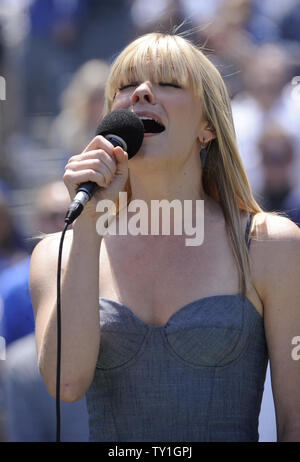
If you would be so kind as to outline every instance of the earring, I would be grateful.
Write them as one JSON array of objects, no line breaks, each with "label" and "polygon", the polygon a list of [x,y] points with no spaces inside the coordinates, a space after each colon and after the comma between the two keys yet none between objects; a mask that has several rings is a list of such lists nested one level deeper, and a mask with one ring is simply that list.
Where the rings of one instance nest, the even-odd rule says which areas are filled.
[{"label": "earring", "polygon": [[203,138],[200,154],[201,162],[202,169],[204,168],[206,159],[207,152],[206,151],[204,141],[205,143],[205,139]]}]

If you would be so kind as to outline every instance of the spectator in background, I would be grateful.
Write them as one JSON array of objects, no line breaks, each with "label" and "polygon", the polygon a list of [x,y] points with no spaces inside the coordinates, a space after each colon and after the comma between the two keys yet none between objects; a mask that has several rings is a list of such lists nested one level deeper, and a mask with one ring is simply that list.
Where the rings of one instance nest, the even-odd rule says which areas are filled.
[{"label": "spectator in background", "polygon": [[[28,281],[30,257],[28,256],[17,263],[13,265],[1,274],[0,279],[0,295],[3,305],[3,312],[0,333],[5,340],[7,346],[16,340],[34,331],[34,324],[33,311],[29,292]],[[69,202],[69,197],[64,183],[59,181],[48,184],[39,189],[36,194],[35,213],[35,224],[32,229],[35,235],[35,244],[37,241],[37,235],[57,232],[63,228],[64,218]]]},{"label": "spectator in background", "polygon": [[295,41],[300,42],[300,4],[298,1],[286,14],[282,19],[280,26],[280,36],[282,40]]},{"label": "spectator in background", "polygon": [[[238,28],[241,35],[246,35],[252,44],[260,44],[277,40],[279,35],[278,26],[269,18],[261,13],[260,7],[260,3],[253,0],[223,0],[218,6],[211,24],[220,23],[232,25],[234,29]],[[239,54],[243,52],[243,49],[239,50]],[[234,52],[232,51],[232,57],[234,60]],[[244,44],[243,42],[240,45],[241,49]],[[225,45],[223,50],[226,51]],[[226,52],[230,53],[231,51],[229,50]]]},{"label": "spectator in background", "polygon": [[111,60],[116,53],[136,34],[130,15],[130,6],[128,0],[74,0],[63,1],[55,0],[33,0],[29,10],[29,32],[25,45],[24,61],[25,75],[24,81],[25,103],[25,115],[30,116],[37,114],[56,116],[60,111],[59,99],[61,94],[68,84],[74,72],[85,62],[92,59]]},{"label": "spectator in background", "polygon": [[295,156],[293,142],[286,132],[280,127],[275,125],[271,125],[265,128],[262,137],[259,139],[258,146],[262,161],[263,177],[263,187],[256,199],[265,211],[270,211],[283,212],[300,227],[300,195],[295,192],[291,173],[294,168]]},{"label": "spectator in background", "polygon": [[2,318],[0,324],[0,336],[5,339],[6,346],[29,333],[34,331],[34,320],[31,302],[28,285],[28,279],[30,258],[29,256],[7,269],[0,275],[0,302],[2,305]]},{"label": "spectator in background", "polygon": [[[3,305],[3,314],[0,329],[0,335],[5,339],[6,347],[6,358],[3,362],[2,384],[5,430],[5,434],[9,441],[55,441],[56,427],[55,401],[48,393],[38,370],[34,331],[34,318],[28,286],[29,258],[27,258],[20,263],[5,271],[0,279],[0,295]],[[69,198],[64,182],[59,181],[48,184],[37,190],[36,195],[36,201],[34,205],[35,215],[33,230],[36,235],[53,233],[62,229],[64,218],[69,202]],[[88,434],[87,416],[85,398],[75,403],[61,403],[61,409],[62,441],[87,441]]]},{"label": "spectator in background", "polygon": [[99,59],[111,62],[119,52],[136,34],[136,29],[132,20],[130,8],[131,0],[81,0],[87,10],[83,22],[83,28],[80,40],[81,63],[94,59]]},{"label": "spectator in background", "polygon": [[54,233],[62,230],[64,225],[64,219],[70,200],[65,186],[62,181],[56,181],[47,184],[37,189],[36,196],[36,200],[34,208],[35,212],[35,228],[34,232],[38,233],[47,234]]},{"label": "spectator in background", "polygon": [[26,248],[19,231],[15,223],[11,208],[10,200],[5,186],[0,187],[0,276],[3,271],[18,262],[24,259],[27,255]]},{"label": "spectator in background", "polygon": [[24,95],[25,99],[24,106],[25,117],[32,116],[36,114],[56,115],[59,110],[59,96],[70,76],[76,69],[80,62],[79,49],[80,33],[85,9],[83,0],[60,1],[54,0],[33,0],[28,11],[29,31],[24,43],[23,69]]},{"label": "spectator in background", "polygon": [[[235,96],[232,102],[232,109],[238,145],[245,169],[254,192],[261,190],[263,179],[262,174],[261,157],[258,150],[258,141],[267,122],[273,122],[282,126],[290,136],[294,137],[297,144],[297,151],[300,147],[300,135],[299,131],[300,121],[300,102],[291,97],[291,88],[289,84],[291,80],[291,71],[289,57],[281,47],[275,44],[266,44],[256,49],[248,58],[242,70],[244,90]],[[295,174],[299,177],[300,167],[300,160],[299,155],[295,160]]]},{"label": "spectator in background", "polygon": [[254,53],[255,47],[252,41],[252,37],[246,27],[251,17],[251,6],[249,0],[224,0],[219,5],[211,22],[198,31],[200,40],[209,51],[209,57],[219,70],[226,84],[231,98],[235,96],[243,88],[243,84],[240,71],[244,66],[250,54]]},{"label": "spectator in background", "polygon": [[288,12],[292,10],[299,1],[300,0],[285,0],[284,2],[280,1],[268,0],[253,0],[257,7],[264,15],[268,17],[275,22],[278,23],[283,19]]},{"label": "spectator in background", "polygon": [[[7,348],[6,357],[3,369],[3,397],[4,411],[5,433],[8,440],[14,442],[53,442],[56,438],[56,412],[55,399],[50,396],[40,376],[37,363],[37,357],[34,332],[16,341]],[[88,442],[88,421],[85,397],[77,402],[69,403],[61,403],[61,442]]]},{"label": "spectator in background", "polygon": [[99,60],[91,60],[82,65],[74,75],[70,83],[62,95],[62,109],[59,115],[55,119],[52,124],[49,131],[49,142],[50,146],[61,150],[64,154],[63,165],[65,165],[65,161],[72,155],[77,154],[82,151],[83,147],[87,145],[90,139],[94,137],[95,131],[101,117],[103,107],[104,95],[104,90],[109,71],[109,66],[105,61]]},{"label": "spectator in background", "polygon": [[[142,0],[133,0],[131,7],[131,16],[136,28],[138,35],[153,31],[153,29],[158,28],[160,32],[165,32],[170,33],[173,26],[181,24],[186,16],[186,10],[185,5],[187,2],[180,0],[154,0],[151,2],[145,2]],[[192,10],[195,15],[194,4]],[[188,24],[189,29],[192,24]]]},{"label": "spectator in background", "polygon": [[260,0],[226,0],[224,5],[226,9],[227,3],[232,5],[231,11],[232,13],[234,8],[238,8],[239,6],[244,4],[249,11],[249,13],[244,24],[244,28],[250,36],[252,42],[258,45],[265,43],[278,41],[279,37],[279,28],[277,22],[271,17],[266,14],[263,7],[263,2]]}]

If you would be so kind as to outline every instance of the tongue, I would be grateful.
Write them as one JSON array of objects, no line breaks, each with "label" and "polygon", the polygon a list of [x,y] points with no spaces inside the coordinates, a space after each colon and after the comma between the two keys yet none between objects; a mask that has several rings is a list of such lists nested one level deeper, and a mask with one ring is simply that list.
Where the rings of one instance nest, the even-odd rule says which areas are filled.
[{"label": "tongue", "polygon": [[153,120],[143,120],[144,128],[144,133],[160,133],[165,130],[164,126]]}]

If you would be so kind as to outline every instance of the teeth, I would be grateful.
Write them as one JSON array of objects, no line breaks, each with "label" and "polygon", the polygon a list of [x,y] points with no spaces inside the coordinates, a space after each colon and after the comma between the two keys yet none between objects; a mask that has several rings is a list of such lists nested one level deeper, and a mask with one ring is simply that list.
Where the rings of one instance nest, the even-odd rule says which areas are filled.
[{"label": "teeth", "polygon": [[161,123],[157,121],[157,120],[152,117],[146,116],[139,116],[140,120],[153,120],[158,123],[161,124]]},{"label": "teeth", "polygon": [[[165,128],[163,124],[154,118],[150,116],[144,115],[138,115],[139,118],[142,122],[144,126],[144,133],[160,133],[165,130]],[[155,122],[154,126],[153,123],[153,122]],[[150,122],[151,120],[151,124]]]}]

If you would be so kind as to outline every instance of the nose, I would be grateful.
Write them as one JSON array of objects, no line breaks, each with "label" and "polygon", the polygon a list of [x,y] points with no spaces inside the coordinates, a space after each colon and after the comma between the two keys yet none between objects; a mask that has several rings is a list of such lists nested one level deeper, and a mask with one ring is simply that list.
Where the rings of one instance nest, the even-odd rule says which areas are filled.
[{"label": "nose", "polygon": [[132,104],[141,103],[147,102],[151,104],[155,104],[155,96],[150,82],[149,81],[145,81],[136,87],[134,91],[131,96],[132,102]]}]

